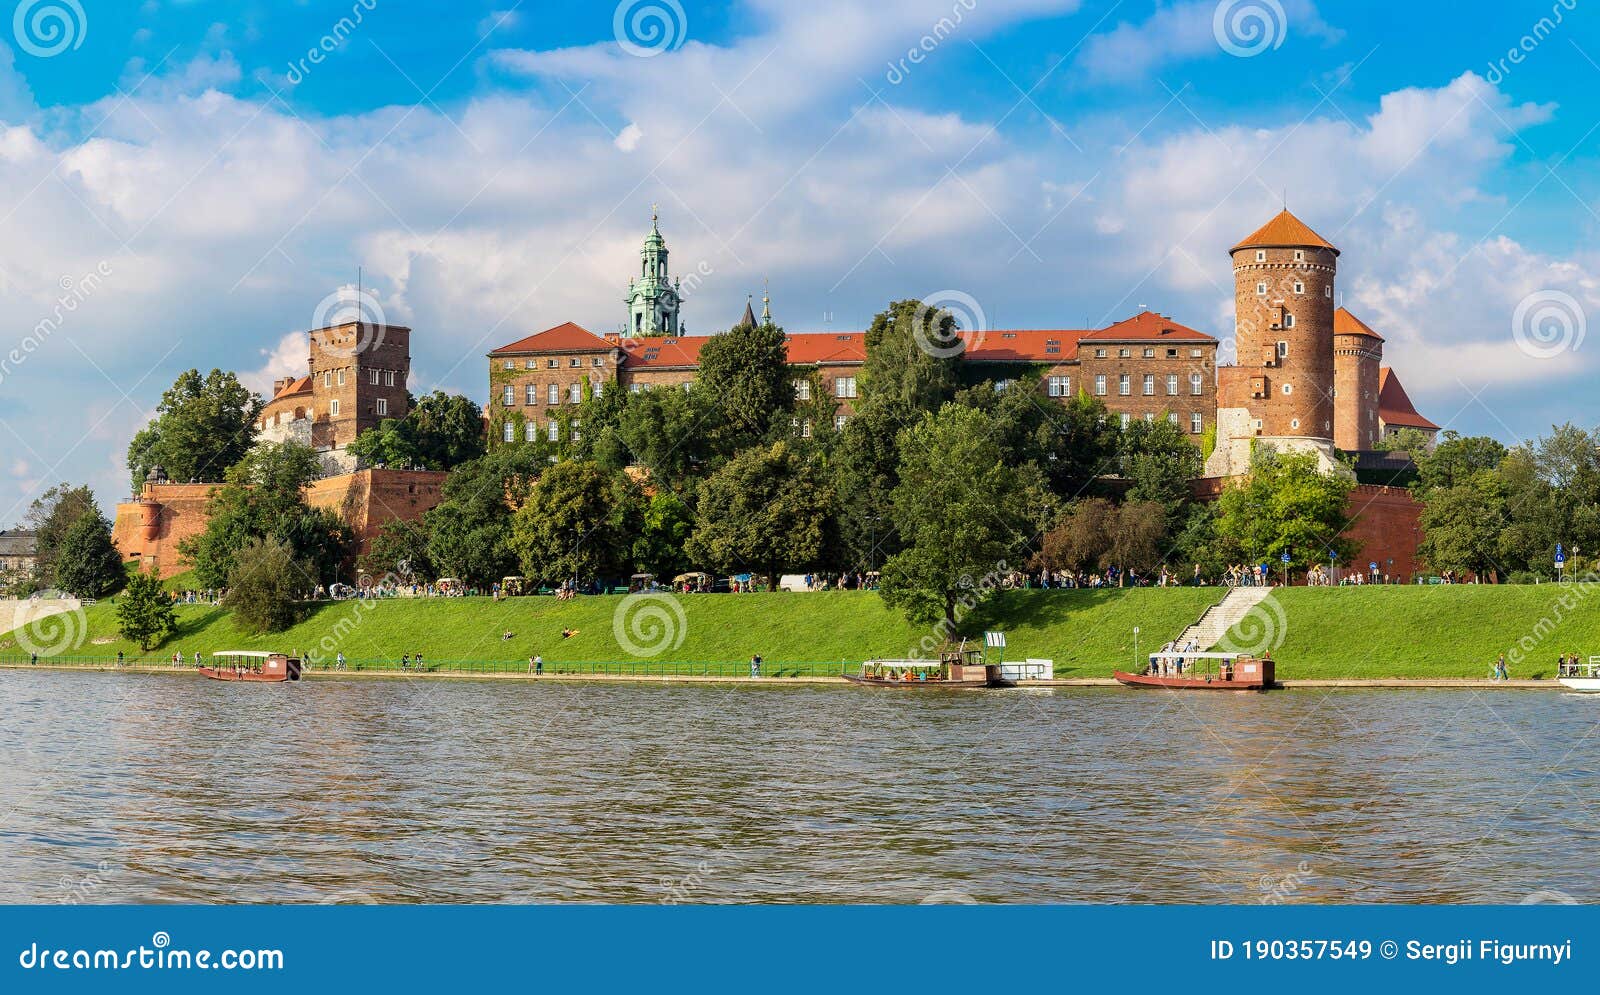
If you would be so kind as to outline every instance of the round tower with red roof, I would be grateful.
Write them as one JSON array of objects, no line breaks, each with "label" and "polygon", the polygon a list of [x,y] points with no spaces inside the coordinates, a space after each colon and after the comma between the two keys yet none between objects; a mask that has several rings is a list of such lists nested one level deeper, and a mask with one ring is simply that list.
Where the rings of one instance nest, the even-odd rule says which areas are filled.
[{"label": "round tower with red roof", "polygon": [[1334,314],[1334,346],[1335,386],[1334,405],[1335,445],[1346,452],[1371,451],[1377,447],[1381,431],[1379,416],[1380,376],[1384,339],[1345,308],[1339,308]]}]

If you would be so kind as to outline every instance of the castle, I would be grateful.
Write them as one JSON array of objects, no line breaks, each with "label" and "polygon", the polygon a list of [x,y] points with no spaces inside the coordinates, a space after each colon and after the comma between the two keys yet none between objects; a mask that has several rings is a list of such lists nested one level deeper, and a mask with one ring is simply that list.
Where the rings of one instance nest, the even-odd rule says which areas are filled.
[{"label": "castle", "polygon": [[[1256,446],[1312,453],[1327,471],[1348,472],[1337,454],[1369,454],[1400,429],[1417,429],[1430,439],[1439,428],[1415,410],[1394,372],[1383,365],[1383,337],[1336,303],[1337,249],[1286,209],[1230,250],[1235,278],[1235,363],[1218,366],[1218,339],[1149,310],[1099,328],[967,329],[959,333],[964,364],[999,386],[1036,372],[1043,395],[1061,402],[1081,393],[1096,397],[1121,425],[1165,418],[1208,453],[1196,494],[1213,497],[1226,479],[1246,473]],[[570,320],[488,352],[489,397],[484,416],[491,446],[542,439],[558,443],[583,430],[578,414],[584,399],[611,391],[693,383],[698,373],[700,350],[710,337],[683,334],[683,286],[670,275],[668,249],[655,216],[625,297],[626,317],[617,331],[597,334]],[[347,447],[361,432],[409,411],[410,328],[357,321],[308,331],[308,375],[277,380],[256,425],[261,442],[297,441],[318,451],[325,475],[307,493],[312,504],[336,510],[366,543],[390,520],[416,520],[440,500],[442,472],[361,467]],[[182,570],[176,543],[205,529],[205,507],[214,484],[151,480],[132,501],[118,505],[114,536],[125,558],[152,563],[163,577]],[[812,332],[786,336],[799,400],[832,400],[831,423],[794,422],[795,434],[841,430],[852,415],[866,350],[864,332]],[[1361,486],[1352,535],[1371,561],[1402,577],[1415,570],[1418,506],[1401,487]],[[758,323],[749,303],[735,325]],[[763,296],[761,322],[771,322],[770,300]]]}]

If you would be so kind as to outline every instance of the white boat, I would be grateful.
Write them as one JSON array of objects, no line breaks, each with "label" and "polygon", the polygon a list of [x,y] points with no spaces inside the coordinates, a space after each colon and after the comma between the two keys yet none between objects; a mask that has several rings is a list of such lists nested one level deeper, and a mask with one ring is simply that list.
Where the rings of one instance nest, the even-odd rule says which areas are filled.
[{"label": "white boat", "polygon": [[1561,669],[1558,679],[1563,686],[1578,692],[1600,692],[1600,657],[1591,657],[1588,663],[1566,665]]}]

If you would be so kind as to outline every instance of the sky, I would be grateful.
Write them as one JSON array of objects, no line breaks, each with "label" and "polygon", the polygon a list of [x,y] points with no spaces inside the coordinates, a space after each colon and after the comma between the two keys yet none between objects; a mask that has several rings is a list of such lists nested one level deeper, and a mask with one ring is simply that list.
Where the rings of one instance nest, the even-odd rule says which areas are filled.
[{"label": "sky", "polygon": [[1339,301],[1386,338],[1386,355],[1422,412],[1446,428],[1519,442],[1564,421],[1595,426],[1600,312],[1600,12],[1582,1],[1377,3],[1364,0],[807,0],[562,2],[366,0],[5,0],[0,16],[0,527],[17,522],[37,494],[60,481],[91,484],[107,510],[129,492],[124,448],[183,369],[234,369],[257,390],[306,368],[304,331],[353,307],[358,269],[371,317],[413,327],[413,393],[445,388],[485,401],[488,350],[567,320],[611,332],[625,320],[624,293],[655,205],[677,274],[690,282],[682,318],[690,334],[720,331],[765,290],[788,331],[858,330],[895,298],[960,302],[962,323],[997,328],[1096,328],[1149,307],[1228,342],[1233,334],[1229,248],[1285,205],[1340,248]]}]

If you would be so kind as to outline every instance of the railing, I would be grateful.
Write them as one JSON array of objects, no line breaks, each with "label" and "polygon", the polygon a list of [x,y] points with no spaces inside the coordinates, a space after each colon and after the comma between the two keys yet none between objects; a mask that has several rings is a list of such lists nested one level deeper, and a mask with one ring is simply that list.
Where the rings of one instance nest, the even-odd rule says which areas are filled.
[{"label": "railing", "polygon": [[[671,661],[544,661],[541,673],[545,676],[694,677],[751,678],[749,662]],[[469,674],[527,674],[534,670],[527,661],[483,660],[427,660],[419,664],[387,659],[347,659],[342,667],[331,660],[303,664],[304,671],[320,673]],[[197,668],[188,658],[176,665],[168,658],[126,658],[119,664],[115,657],[58,655],[38,658],[39,666],[99,668],[114,667],[192,671]],[[764,678],[785,677],[837,677],[854,672],[860,665],[846,662],[787,662],[763,661],[758,675]],[[0,666],[29,666],[29,655],[0,654]]]}]

